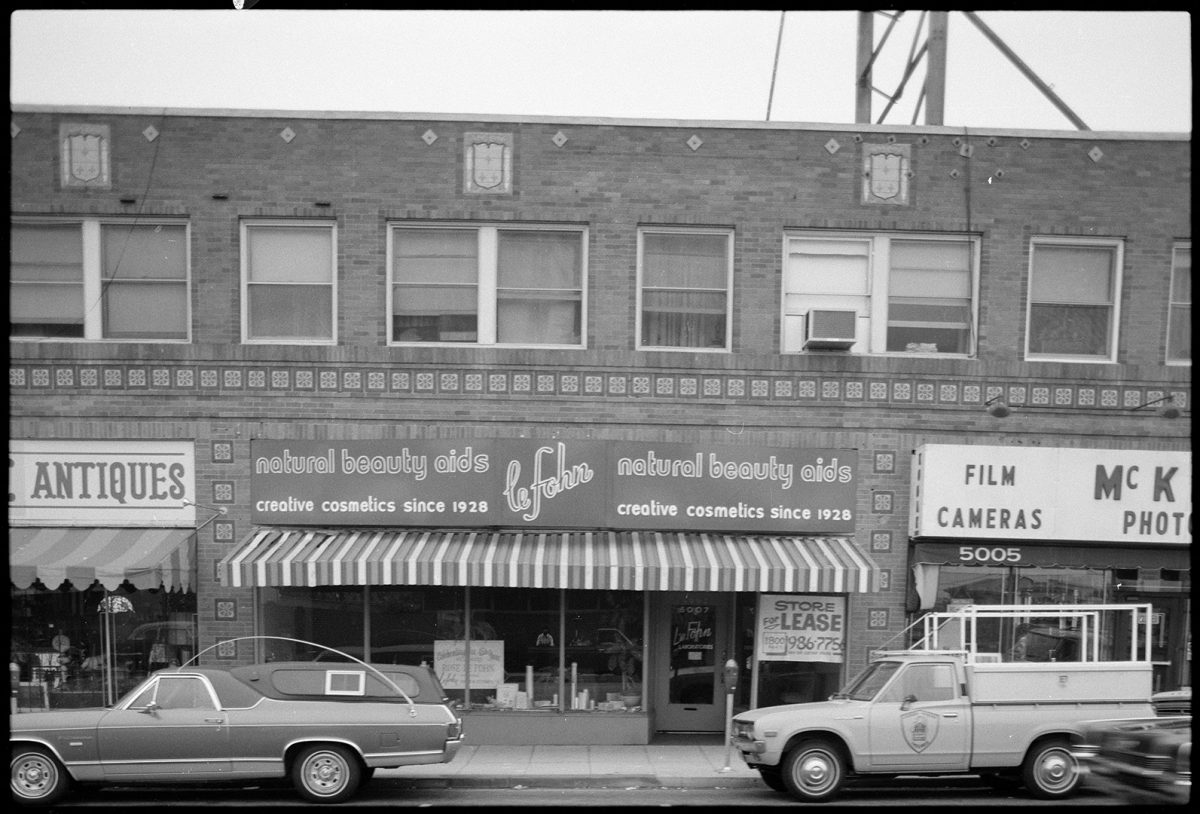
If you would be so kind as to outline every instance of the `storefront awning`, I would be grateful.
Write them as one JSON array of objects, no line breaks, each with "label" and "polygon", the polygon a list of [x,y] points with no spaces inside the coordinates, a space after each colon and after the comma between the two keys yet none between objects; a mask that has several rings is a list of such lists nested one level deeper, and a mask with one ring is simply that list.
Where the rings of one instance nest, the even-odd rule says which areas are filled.
[{"label": "storefront awning", "polygon": [[338,529],[258,527],[218,564],[218,577],[225,586],[416,585],[676,591],[867,592],[880,590],[879,568],[846,537],[755,536],[670,532],[553,532]]},{"label": "storefront awning", "polygon": [[[1081,546],[971,542],[964,541],[959,543],[925,542],[916,544],[912,559],[914,564],[964,564],[963,549],[984,554],[971,553],[971,564],[1014,565],[1102,570],[1139,568],[1150,569],[1190,570],[1190,546],[1152,547],[1133,545],[1103,545]],[[1018,547],[1020,559],[1015,562],[1007,552]],[[993,548],[999,552],[990,561],[985,558]]]},{"label": "storefront awning", "polygon": [[87,589],[95,579],[112,591],[126,580],[139,589],[190,589],[195,582],[195,531],[191,529],[167,528],[147,528],[9,527],[10,580],[18,588],[27,588],[39,579],[48,588],[55,589],[66,579],[79,589]]}]

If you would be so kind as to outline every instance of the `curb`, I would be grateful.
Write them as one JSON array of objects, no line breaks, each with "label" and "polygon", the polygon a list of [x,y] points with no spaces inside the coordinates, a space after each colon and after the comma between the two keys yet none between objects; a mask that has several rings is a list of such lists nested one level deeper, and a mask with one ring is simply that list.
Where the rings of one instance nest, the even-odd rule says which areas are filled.
[{"label": "curb", "polygon": [[394,786],[421,789],[501,789],[524,788],[579,789],[596,788],[751,788],[763,786],[762,781],[755,777],[736,776],[707,778],[691,776],[683,777],[662,777],[651,775],[479,775],[459,777],[425,778],[406,778],[398,776],[379,778]]}]

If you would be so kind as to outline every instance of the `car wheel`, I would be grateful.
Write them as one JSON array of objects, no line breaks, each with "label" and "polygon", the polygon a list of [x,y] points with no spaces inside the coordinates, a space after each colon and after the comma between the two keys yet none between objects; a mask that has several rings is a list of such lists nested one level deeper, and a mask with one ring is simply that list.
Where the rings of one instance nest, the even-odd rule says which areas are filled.
[{"label": "car wheel", "polygon": [[71,788],[71,779],[63,766],[46,748],[29,746],[27,747],[15,747],[12,752],[11,773],[11,788],[13,802],[25,805],[49,805],[61,799]]},{"label": "car wheel", "polygon": [[293,784],[300,795],[311,802],[324,803],[339,803],[349,799],[357,790],[361,782],[362,770],[357,757],[347,747],[335,745],[319,745],[305,748],[297,756],[293,764],[291,773]]},{"label": "car wheel", "polygon": [[788,793],[789,790],[784,782],[781,770],[776,767],[759,767],[760,776],[768,787],[777,792],[784,793]]},{"label": "car wheel", "polygon": [[1022,767],[1024,784],[1033,796],[1040,799],[1058,799],[1070,795],[1080,783],[1081,775],[1078,763],[1065,740],[1055,739],[1036,743],[1029,753]]},{"label": "car wheel", "polygon": [[800,743],[785,756],[782,774],[787,790],[799,800],[807,802],[822,802],[833,799],[840,789],[846,773],[845,764],[838,749],[826,740],[808,740]]}]

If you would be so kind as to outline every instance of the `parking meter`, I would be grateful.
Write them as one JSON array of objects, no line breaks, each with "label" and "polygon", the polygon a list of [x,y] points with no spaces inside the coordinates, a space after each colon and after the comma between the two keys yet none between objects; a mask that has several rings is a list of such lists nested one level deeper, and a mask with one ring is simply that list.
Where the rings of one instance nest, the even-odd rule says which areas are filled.
[{"label": "parking meter", "polygon": [[736,688],[739,670],[737,664],[733,659],[729,659],[724,666],[724,681],[727,693],[733,693]]},{"label": "parking meter", "polygon": [[723,676],[726,692],[725,738],[726,750],[725,763],[720,772],[731,772],[730,759],[732,748],[732,722],[734,695],[738,678],[738,667],[736,661],[730,659],[725,662],[723,669]]}]

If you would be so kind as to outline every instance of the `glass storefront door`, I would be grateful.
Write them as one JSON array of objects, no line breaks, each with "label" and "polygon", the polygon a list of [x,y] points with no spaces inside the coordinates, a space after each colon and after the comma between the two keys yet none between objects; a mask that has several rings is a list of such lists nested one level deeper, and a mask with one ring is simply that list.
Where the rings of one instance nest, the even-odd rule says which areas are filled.
[{"label": "glass storefront door", "polygon": [[730,656],[729,637],[733,608],[733,594],[691,592],[687,593],[665,593],[655,597],[655,657],[654,662],[655,726],[658,731],[691,732],[722,732],[725,725],[726,700],[723,679],[723,665]]}]

